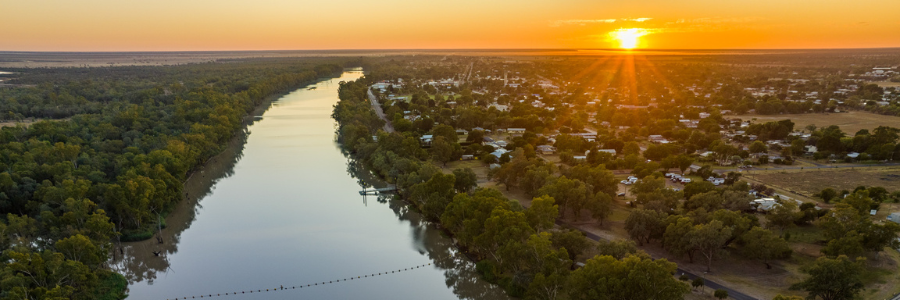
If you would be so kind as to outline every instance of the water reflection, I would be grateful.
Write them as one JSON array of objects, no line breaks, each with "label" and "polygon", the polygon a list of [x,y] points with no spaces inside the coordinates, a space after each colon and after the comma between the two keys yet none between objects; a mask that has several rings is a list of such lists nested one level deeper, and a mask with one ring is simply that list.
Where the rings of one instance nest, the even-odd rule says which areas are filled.
[{"label": "water reflection", "polygon": [[168,216],[166,220],[167,227],[160,232],[163,242],[159,243],[156,239],[152,239],[138,242],[122,243],[112,262],[112,268],[126,277],[130,283],[146,282],[152,285],[159,272],[167,273],[173,271],[168,258],[172,254],[177,253],[182,233],[188,229],[203,209],[201,200],[210,195],[219,181],[234,175],[234,167],[242,157],[246,142],[250,132],[247,127],[253,124],[252,120],[247,122],[246,127],[233,138],[222,153],[210,159],[202,169],[192,174],[184,184],[185,197]]},{"label": "water reflection", "polygon": [[[448,237],[432,223],[423,218],[421,214],[411,209],[407,203],[390,194],[383,194],[376,196],[379,203],[387,204],[399,220],[409,222],[410,228],[410,239],[413,243],[413,248],[417,250],[420,254],[427,255],[434,265],[442,270],[445,278],[445,283],[459,299],[510,299],[502,289],[483,280],[476,271],[474,262],[470,261],[456,246],[452,239]],[[388,186],[384,182],[375,177],[368,169],[353,159],[349,159],[347,165],[348,174],[357,180],[361,188],[378,188]]]},{"label": "water reflection", "polygon": [[472,263],[459,254],[451,239],[400,200],[388,195],[360,196],[357,191],[367,187],[386,186],[364,167],[344,154],[334,140],[334,123],[328,110],[336,101],[337,81],[354,80],[363,75],[358,71],[345,72],[339,80],[320,81],[315,90],[300,89],[277,100],[249,119],[246,127],[221,154],[212,159],[185,183],[186,197],[167,218],[168,227],[162,230],[162,245],[154,239],[123,244],[112,265],[129,280],[131,292],[129,299],[159,299],[307,283],[432,262],[433,267],[387,277],[347,283],[339,287],[321,286],[315,289],[264,295],[241,295],[241,299],[356,299],[360,298],[393,299],[509,299],[503,291],[479,278]]}]

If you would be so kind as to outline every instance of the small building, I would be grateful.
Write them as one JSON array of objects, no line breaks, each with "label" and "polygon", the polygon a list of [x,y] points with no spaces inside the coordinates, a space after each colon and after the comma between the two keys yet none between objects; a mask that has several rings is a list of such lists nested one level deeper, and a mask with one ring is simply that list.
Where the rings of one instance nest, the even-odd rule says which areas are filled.
[{"label": "small building", "polygon": [[892,213],[887,216],[887,220],[890,221],[897,223],[900,223],[900,212],[894,212],[896,213]]},{"label": "small building", "polygon": [[544,154],[553,154],[556,152],[556,148],[552,146],[548,145],[539,145],[536,147],[536,151],[539,153]]},{"label": "small building", "polygon": [[588,156],[573,156],[573,160],[578,161],[586,161],[587,157]]},{"label": "small building", "polygon": [[751,205],[753,205],[756,207],[757,211],[765,212],[770,210],[775,207],[776,204],[777,206],[777,201],[773,198],[759,198],[761,199],[752,200]]},{"label": "small building", "polygon": [[473,160],[475,159],[474,155],[462,155],[461,158],[461,160]]},{"label": "small building", "polygon": [[508,128],[507,131],[510,135],[515,136],[520,136],[524,134],[526,130],[525,128]]},{"label": "small building", "polygon": [[598,152],[602,152],[609,153],[614,156],[618,155],[615,149],[598,149]]},{"label": "small building", "polygon": [[433,140],[433,135],[422,135],[424,136],[420,137],[420,143],[424,146],[430,146]]}]

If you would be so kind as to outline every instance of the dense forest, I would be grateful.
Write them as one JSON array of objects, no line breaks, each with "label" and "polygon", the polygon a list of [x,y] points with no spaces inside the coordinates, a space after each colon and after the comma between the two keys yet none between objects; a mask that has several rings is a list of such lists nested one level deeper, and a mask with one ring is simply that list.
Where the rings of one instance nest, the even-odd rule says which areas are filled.
[{"label": "dense forest", "polygon": [[332,59],[255,59],[160,67],[62,68],[13,70],[17,77],[11,81],[12,87],[0,88],[0,118],[13,121],[38,119],[34,124],[0,128],[0,248],[5,249],[0,256],[0,299],[119,299],[125,287],[124,278],[107,270],[105,265],[110,255],[115,253],[113,242],[150,238],[160,216],[165,216],[183,196],[182,183],[241,129],[247,116],[266,99],[322,77],[334,76],[342,71],[344,61]]}]

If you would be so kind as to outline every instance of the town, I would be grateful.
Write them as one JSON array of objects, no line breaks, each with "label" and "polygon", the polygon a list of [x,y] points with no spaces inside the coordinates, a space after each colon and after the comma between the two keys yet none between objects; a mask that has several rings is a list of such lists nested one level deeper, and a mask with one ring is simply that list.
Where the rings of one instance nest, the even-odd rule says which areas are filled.
[{"label": "town", "polygon": [[[451,208],[471,200],[453,194],[510,199],[510,211],[523,211],[526,218],[549,205],[558,206],[558,222],[552,226],[532,224],[532,230],[556,235],[583,234],[595,237],[596,247],[553,244],[566,250],[575,262],[625,249],[676,262],[678,267],[739,292],[767,297],[802,295],[805,269],[817,258],[847,256],[877,271],[865,279],[867,298],[879,299],[896,294],[900,228],[900,165],[894,162],[900,128],[900,72],[895,54],[864,62],[844,63],[840,52],[823,51],[807,57],[786,54],[742,57],[715,56],[525,57],[393,57],[368,64],[365,99],[383,113],[384,131],[377,120],[343,122],[339,132],[343,144],[378,174],[397,184],[401,194],[457,236],[460,245],[482,261],[511,295],[531,293],[532,286],[507,283],[500,279],[527,271],[492,258],[467,226],[455,227],[447,222],[459,218]],[[422,160],[424,165],[411,168],[404,159]],[[821,66],[817,62],[833,58],[833,62]],[[439,186],[441,180],[456,181]]]}]

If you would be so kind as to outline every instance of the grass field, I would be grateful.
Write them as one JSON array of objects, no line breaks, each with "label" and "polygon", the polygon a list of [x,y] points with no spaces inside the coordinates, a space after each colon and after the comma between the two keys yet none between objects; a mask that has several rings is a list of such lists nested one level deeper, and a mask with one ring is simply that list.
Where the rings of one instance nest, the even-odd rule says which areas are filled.
[{"label": "grass field", "polygon": [[875,84],[879,86],[880,87],[886,88],[889,87],[900,87],[900,82],[883,81],[881,82],[869,82],[866,84]]},{"label": "grass field", "polygon": [[831,187],[838,191],[845,190],[851,191],[858,186],[881,186],[892,192],[900,190],[900,168],[896,167],[859,167],[861,168],[823,169],[790,170],[776,171],[755,171],[750,174],[744,174],[745,177],[756,180],[808,196],[820,192],[823,188]]},{"label": "grass field", "polygon": [[813,124],[820,128],[832,125],[837,125],[846,133],[852,135],[861,129],[868,129],[870,131],[879,126],[886,126],[900,128],[900,117],[875,114],[866,112],[852,111],[853,112],[841,113],[809,114],[757,115],[751,114],[737,116],[745,121],[755,119],[754,123],[761,123],[789,119],[795,123],[794,130],[803,130],[808,124]]}]

